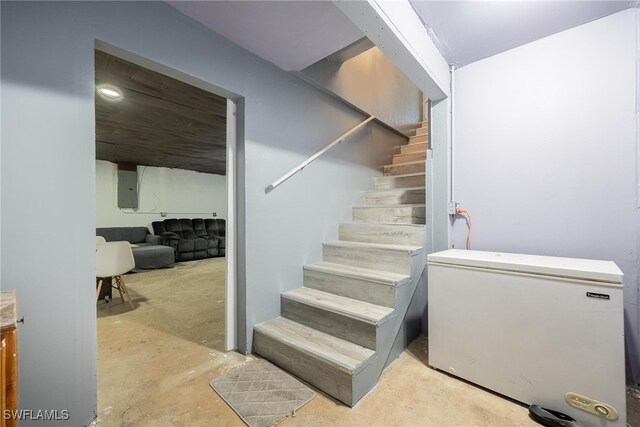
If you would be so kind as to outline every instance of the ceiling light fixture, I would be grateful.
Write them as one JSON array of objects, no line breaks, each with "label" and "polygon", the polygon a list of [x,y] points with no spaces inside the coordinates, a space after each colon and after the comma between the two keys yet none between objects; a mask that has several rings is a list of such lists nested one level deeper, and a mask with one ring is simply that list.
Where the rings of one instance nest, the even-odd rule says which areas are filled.
[{"label": "ceiling light fixture", "polygon": [[102,96],[110,100],[119,100],[122,98],[122,94],[120,90],[113,86],[106,85],[102,85],[97,88],[97,92]]}]

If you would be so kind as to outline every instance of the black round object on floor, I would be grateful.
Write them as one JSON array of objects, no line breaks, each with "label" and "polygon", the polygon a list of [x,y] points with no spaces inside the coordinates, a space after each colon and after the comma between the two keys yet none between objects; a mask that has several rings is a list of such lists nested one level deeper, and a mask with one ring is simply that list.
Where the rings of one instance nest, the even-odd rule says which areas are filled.
[{"label": "black round object on floor", "polygon": [[530,417],[535,421],[547,427],[584,427],[581,423],[569,416],[560,412],[544,408],[538,405],[531,405],[529,408]]}]

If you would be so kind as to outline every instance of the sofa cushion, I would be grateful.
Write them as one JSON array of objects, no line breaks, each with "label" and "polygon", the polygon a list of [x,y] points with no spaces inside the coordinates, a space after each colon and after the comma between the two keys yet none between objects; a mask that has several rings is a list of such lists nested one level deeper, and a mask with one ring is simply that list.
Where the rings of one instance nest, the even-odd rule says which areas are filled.
[{"label": "sofa cushion", "polygon": [[105,227],[96,229],[96,235],[104,237],[107,242],[118,241],[127,241],[133,244],[144,243],[149,230],[145,227]]},{"label": "sofa cushion", "polygon": [[165,268],[174,266],[174,252],[172,248],[166,246],[154,245],[148,245],[148,244],[132,248],[132,252],[135,260],[136,267],[134,271],[149,269]]},{"label": "sofa cushion", "polygon": [[162,245],[162,237],[158,235],[148,234],[145,239],[146,244],[155,245]]},{"label": "sofa cushion", "polygon": [[180,239],[178,243],[178,253],[180,253],[193,252],[195,247],[195,241],[192,239]]},{"label": "sofa cushion", "polygon": [[205,219],[205,225],[209,236],[214,236],[218,237],[218,248],[219,250],[216,256],[224,256],[225,243],[226,239],[226,221],[223,219]]},{"label": "sofa cushion", "polygon": [[194,239],[198,237],[198,236],[195,232],[192,224],[192,220],[188,219],[180,219],[179,221],[181,229],[181,232],[175,232],[178,234],[183,238],[186,239]]},{"label": "sofa cushion", "polygon": [[194,259],[203,259],[207,258],[208,254],[209,253],[205,250],[201,250],[203,251],[195,251],[194,254]]},{"label": "sofa cushion", "polygon": [[206,239],[208,243],[208,249],[212,249],[213,248],[217,249],[219,247],[219,243],[220,241],[217,237],[213,236],[214,237],[209,237]]},{"label": "sofa cushion", "polygon": [[207,239],[201,238],[197,238],[193,240],[194,244],[194,251],[205,251],[207,250],[209,246],[209,242]]},{"label": "sofa cushion", "polygon": [[208,235],[208,233],[205,224],[205,220],[201,218],[195,218],[197,219],[192,219],[192,223],[193,229],[195,233],[198,237],[204,237]]},{"label": "sofa cushion", "polygon": [[153,221],[152,224],[153,234],[156,235],[160,235],[163,233],[167,232],[165,221]]},{"label": "sofa cushion", "polygon": [[224,237],[226,233],[226,221],[223,219],[206,219],[204,220],[207,233],[205,234],[211,235],[215,235],[220,237]]}]

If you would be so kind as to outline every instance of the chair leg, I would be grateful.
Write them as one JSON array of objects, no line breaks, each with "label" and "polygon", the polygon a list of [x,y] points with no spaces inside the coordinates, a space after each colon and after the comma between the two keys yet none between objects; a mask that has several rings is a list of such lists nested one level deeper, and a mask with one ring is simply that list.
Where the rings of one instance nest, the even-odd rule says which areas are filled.
[{"label": "chair leg", "polygon": [[112,287],[117,289],[119,293],[120,297],[123,302],[125,301],[124,295],[120,285],[120,276],[115,276],[113,277],[112,278]]},{"label": "chair leg", "polygon": [[96,293],[96,301],[98,301],[100,296],[101,290],[103,283],[103,279],[100,279],[98,283],[98,285]]},{"label": "chair leg", "polygon": [[130,295],[123,279],[120,275],[119,278],[120,287],[122,291],[125,295],[128,302],[131,308],[134,308]]}]

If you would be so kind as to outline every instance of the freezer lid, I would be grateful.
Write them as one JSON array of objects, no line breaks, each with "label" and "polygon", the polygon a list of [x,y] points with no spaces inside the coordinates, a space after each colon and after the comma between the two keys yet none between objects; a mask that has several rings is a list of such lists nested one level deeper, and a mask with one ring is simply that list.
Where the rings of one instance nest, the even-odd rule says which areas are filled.
[{"label": "freezer lid", "polygon": [[428,255],[428,264],[436,263],[517,272],[602,282],[621,285],[623,281],[623,273],[614,262],[609,261],[569,258],[480,251],[452,249]]}]

